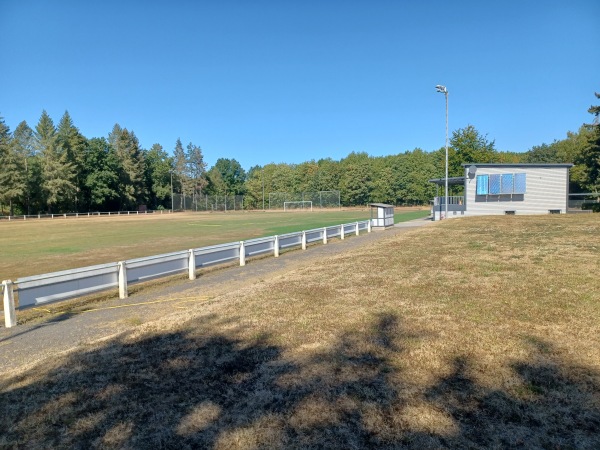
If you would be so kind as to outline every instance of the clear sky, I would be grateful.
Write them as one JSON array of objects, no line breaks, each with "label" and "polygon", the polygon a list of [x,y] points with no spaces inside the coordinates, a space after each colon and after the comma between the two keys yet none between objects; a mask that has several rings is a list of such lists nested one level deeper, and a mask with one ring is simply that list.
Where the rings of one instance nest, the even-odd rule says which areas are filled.
[{"label": "clear sky", "polygon": [[201,146],[209,166],[221,157],[237,159],[244,168],[275,162],[295,163],[329,157],[338,160],[352,151],[365,151],[372,155],[387,155],[420,148],[429,152],[445,146],[445,97],[434,90],[438,83],[449,89],[449,132],[470,124],[497,144],[495,149],[520,152],[559,139],[592,119],[586,108],[598,103],[593,92],[600,92],[600,0],[469,1],[347,0],[64,1],[0,0],[0,113],[12,131],[23,119],[34,128],[44,108],[57,124],[66,109],[86,138],[107,136],[115,123],[134,131],[145,149],[158,142],[171,153],[177,138]]}]

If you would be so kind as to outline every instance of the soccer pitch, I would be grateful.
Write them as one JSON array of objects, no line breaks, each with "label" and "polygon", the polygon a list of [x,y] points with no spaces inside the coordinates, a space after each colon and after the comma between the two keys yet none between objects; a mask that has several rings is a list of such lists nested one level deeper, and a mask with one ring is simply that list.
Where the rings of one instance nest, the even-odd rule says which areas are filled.
[{"label": "soccer pitch", "polygon": [[[0,223],[0,245],[2,249],[2,257],[0,261],[0,279],[15,279],[21,277],[122,260],[261,237],[369,219],[369,210],[335,211],[318,212],[287,212],[186,213],[80,218],[62,218]],[[429,211],[411,211],[397,213],[396,222],[427,216]]]}]

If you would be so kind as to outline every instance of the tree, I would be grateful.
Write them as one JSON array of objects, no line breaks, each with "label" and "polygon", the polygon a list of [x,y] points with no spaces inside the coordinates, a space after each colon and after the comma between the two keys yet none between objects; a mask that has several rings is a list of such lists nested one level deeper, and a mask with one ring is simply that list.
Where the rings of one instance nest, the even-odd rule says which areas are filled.
[{"label": "tree", "polygon": [[64,154],[67,161],[71,164],[74,175],[73,181],[75,188],[73,203],[71,207],[78,211],[81,192],[83,191],[85,184],[85,154],[87,142],[85,138],[74,125],[68,111],[65,111],[58,125],[56,135],[56,151],[60,154]]},{"label": "tree", "polygon": [[[579,160],[585,167],[583,171],[582,182],[583,186],[588,190],[594,192],[600,192],[600,110],[600,106],[591,106],[587,111],[594,115],[593,123],[585,126],[590,132],[587,140],[587,144],[582,150]],[[600,93],[595,93],[596,98],[600,99]]]},{"label": "tree", "polygon": [[240,195],[244,193],[244,184],[246,180],[246,173],[239,163],[236,159],[219,158],[208,174],[210,181],[211,187],[214,193],[222,195],[229,194]]},{"label": "tree", "polygon": [[316,179],[315,182],[315,190],[322,191],[340,190],[339,185],[340,183],[341,173],[340,163],[329,158],[324,159],[320,159],[317,163],[318,170],[315,174]]},{"label": "tree", "polygon": [[16,128],[13,134],[13,142],[14,150],[23,163],[25,180],[24,207],[25,214],[30,214],[31,200],[40,197],[35,194],[39,191],[38,187],[41,183],[40,179],[39,162],[36,157],[35,151],[33,145],[33,131],[24,120]]},{"label": "tree", "polygon": [[187,158],[182,144],[180,138],[178,138],[175,147],[173,155],[173,171],[175,186],[176,189],[178,187],[181,194],[180,199],[180,209],[183,209],[184,205],[184,198],[187,193],[187,188],[189,185],[187,177]]},{"label": "tree", "polygon": [[171,208],[171,176],[172,158],[165,152],[160,144],[154,144],[149,151],[145,152],[144,161],[147,190],[149,193],[149,201],[153,210],[160,206]]},{"label": "tree", "polygon": [[118,208],[120,196],[119,189],[119,173],[121,169],[118,159],[114,150],[104,138],[91,138],[85,156],[84,163],[86,167],[93,167],[94,170],[87,171],[84,182],[84,185],[87,193],[88,208],[91,210],[106,210],[110,211]]},{"label": "tree", "polygon": [[36,127],[34,137],[34,148],[40,153],[41,161],[41,185],[44,202],[51,212],[53,207],[67,204],[74,195],[76,187],[73,182],[74,178],[74,170],[73,165],[69,163],[67,153],[57,146],[56,139],[56,130],[52,120],[44,109]]},{"label": "tree", "polygon": [[370,197],[372,186],[372,176],[368,153],[357,153],[353,152],[340,162],[342,176],[341,174],[340,184],[342,199],[342,203],[347,206],[364,205],[370,201]]},{"label": "tree", "polygon": [[[250,168],[247,174],[244,186],[245,192],[244,203],[244,207],[262,209],[263,207],[263,191],[267,196],[269,191],[263,190],[265,179],[265,168],[257,165]],[[266,200],[265,201],[265,208],[266,206]]]},{"label": "tree", "polygon": [[14,202],[25,194],[26,182],[24,165],[24,161],[16,151],[10,133],[9,127],[5,124],[4,119],[0,116],[0,201],[5,202],[9,204],[10,215],[14,215]]},{"label": "tree", "polygon": [[400,185],[400,170],[402,162],[402,155],[391,155],[389,156],[372,158],[372,189],[370,199],[371,201],[392,204],[397,204],[397,197]]},{"label": "tree", "polygon": [[489,141],[477,131],[473,125],[469,125],[465,128],[454,131],[450,140],[450,145],[455,152],[450,159],[450,152],[449,155],[449,176],[462,176],[464,173],[461,165],[467,163],[488,163],[495,162],[496,157],[495,142]]},{"label": "tree", "polygon": [[119,162],[120,168],[119,190],[121,201],[120,209],[125,209],[129,210],[137,207],[143,203],[145,194],[143,153],[139,146],[139,142],[133,131],[129,132],[126,128],[122,129],[117,123],[113,128],[112,132],[109,136],[109,140]]},{"label": "tree", "polygon": [[186,161],[187,165],[186,174],[189,184],[189,190],[192,194],[194,198],[194,201],[197,201],[196,197],[201,194],[207,184],[206,173],[206,164],[204,161],[201,148],[190,142],[187,146]]},{"label": "tree", "polygon": [[438,172],[435,163],[435,155],[427,153],[418,148],[410,152],[406,152],[403,156],[398,175],[400,179],[397,197],[399,203],[410,205],[421,204],[428,204],[430,200],[434,197],[436,190],[435,186],[427,180],[438,177]]}]

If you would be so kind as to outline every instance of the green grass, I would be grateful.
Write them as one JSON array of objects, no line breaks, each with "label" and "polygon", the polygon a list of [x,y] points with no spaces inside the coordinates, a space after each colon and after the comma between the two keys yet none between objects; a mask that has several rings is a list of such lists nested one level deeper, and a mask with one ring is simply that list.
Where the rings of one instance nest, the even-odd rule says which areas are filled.
[{"label": "green grass", "polygon": [[[0,262],[0,279],[9,279],[110,262],[260,237],[291,232],[368,219],[371,214],[366,210],[298,212],[289,213],[273,212],[188,213],[139,216],[125,216],[94,218],[73,218],[0,223],[0,247],[2,251]],[[397,215],[397,221],[406,220],[426,215],[428,211],[408,211]]]}]

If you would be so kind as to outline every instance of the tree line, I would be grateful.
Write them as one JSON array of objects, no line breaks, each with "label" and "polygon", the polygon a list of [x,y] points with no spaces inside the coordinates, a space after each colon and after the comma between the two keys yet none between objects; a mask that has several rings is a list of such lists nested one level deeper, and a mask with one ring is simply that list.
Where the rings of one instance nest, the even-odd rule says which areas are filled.
[{"label": "tree line", "polygon": [[[244,195],[244,208],[262,208],[264,196],[271,192],[287,192],[291,193],[340,190],[342,204],[346,206],[364,205],[370,202],[381,202],[399,205],[425,205],[436,195],[436,186],[427,180],[444,177],[445,169],[445,147],[429,153],[418,148],[394,155],[374,157],[364,152],[353,152],[339,161],[328,158],[296,164],[274,163],[251,167],[247,173],[235,159],[220,158],[208,171],[201,147],[191,142],[184,146],[179,138],[170,153],[157,143],[149,149],[142,149],[135,133],[116,124],[107,137],[85,138],[74,124],[68,112],[64,113],[57,126],[44,110],[34,130],[23,120],[12,133],[0,116],[0,213],[25,214],[129,210],[171,208],[172,192],[180,194],[179,199],[202,195]],[[571,173],[571,192],[598,192],[600,188],[600,106],[591,106],[588,111],[595,117],[593,123],[584,125],[576,132],[568,132],[566,138],[534,147],[523,153],[497,151],[495,144],[471,125],[453,132],[449,147],[449,176],[462,176],[462,163],[575,163]],[[182,203],[173,205],[175,209],[183,207]]]}]

